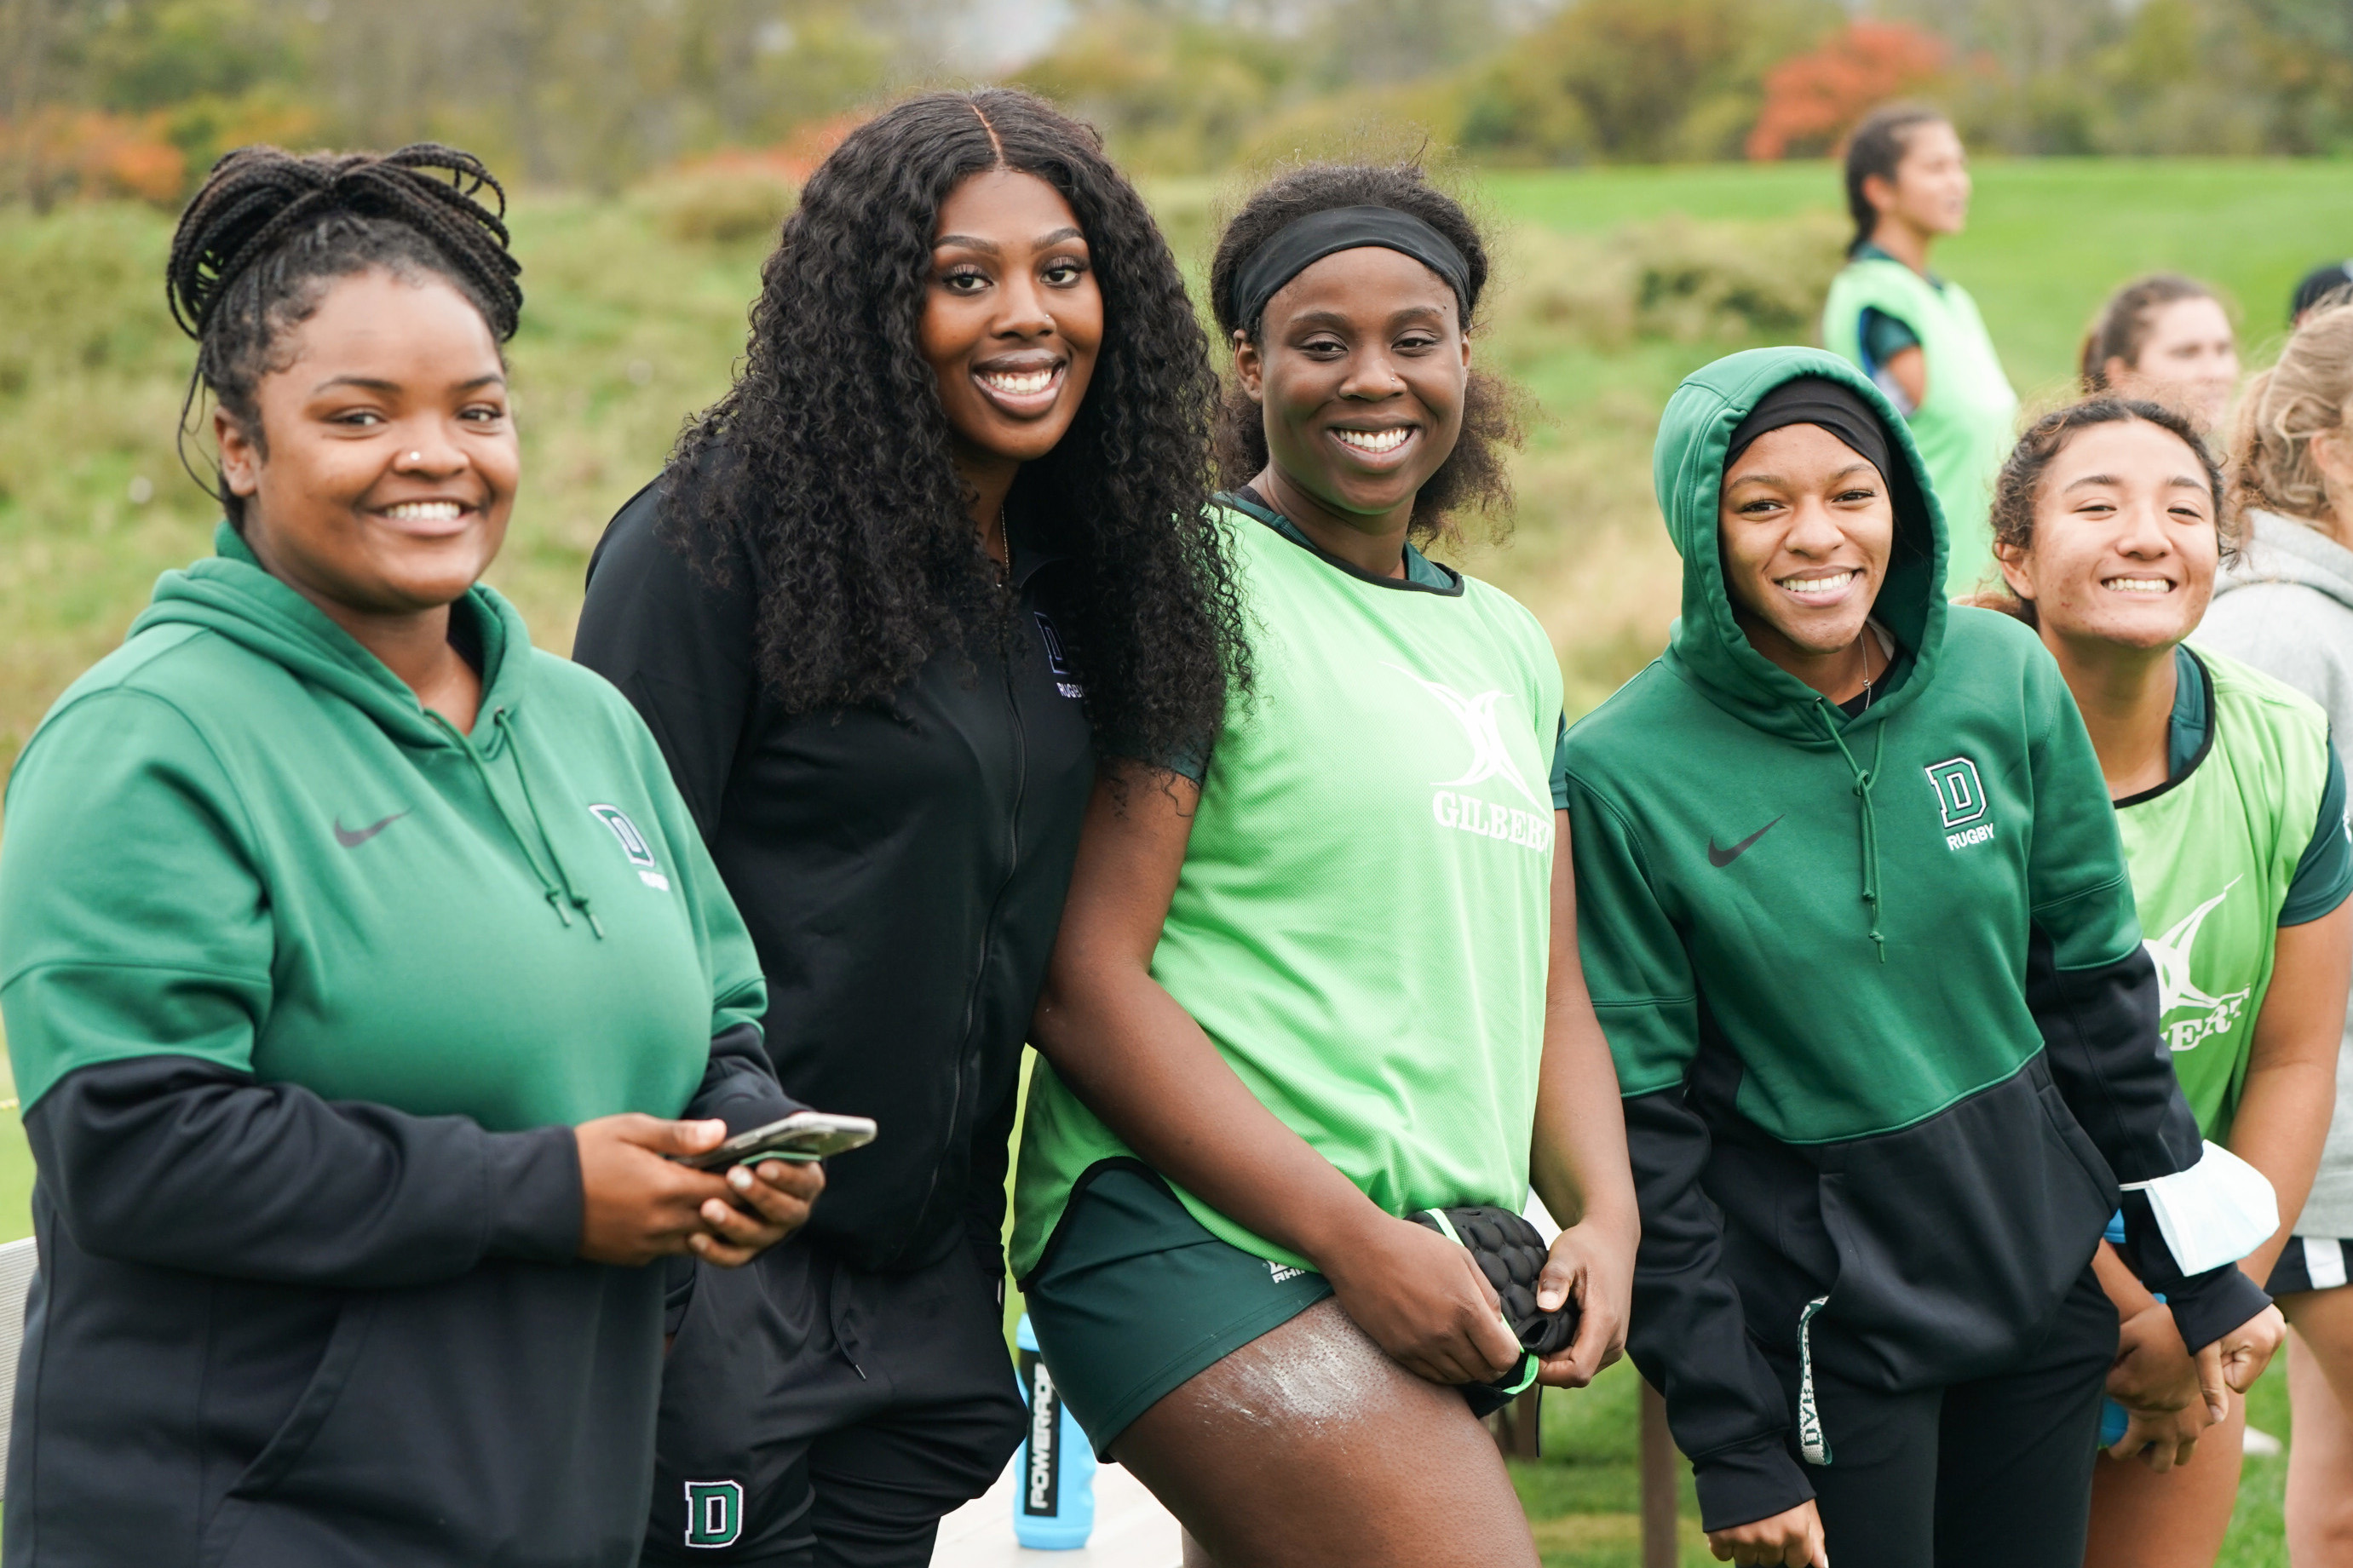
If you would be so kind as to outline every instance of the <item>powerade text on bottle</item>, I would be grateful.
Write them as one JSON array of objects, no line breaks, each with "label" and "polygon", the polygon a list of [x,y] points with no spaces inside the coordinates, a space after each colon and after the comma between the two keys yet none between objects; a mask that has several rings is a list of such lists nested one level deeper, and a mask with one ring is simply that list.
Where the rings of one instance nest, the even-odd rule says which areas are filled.
[{"label": "powerade text on bottle", "polygon": [[1093,1479],[1098,1465],[1091,1444],[1060,1398],[1039,1349],[1029,1316],[1024,1313],[1016,1331],[1020,1382],[1030,1413],[1029,1431],[1017,1458],[1017,1486],[1014,1502],[1014,1531],[1020,1544],[1032,1549],[1073,1550],[1086,1545],[1094,1520]]}]

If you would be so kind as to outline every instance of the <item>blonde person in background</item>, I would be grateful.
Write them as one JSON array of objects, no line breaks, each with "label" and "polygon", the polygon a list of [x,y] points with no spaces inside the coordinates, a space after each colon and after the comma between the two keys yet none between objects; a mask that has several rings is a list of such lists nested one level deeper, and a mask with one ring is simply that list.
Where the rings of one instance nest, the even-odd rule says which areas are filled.
[{"label": "blonde person in background", "polygon": [[2160,273],[2142,277],[2117,289],[2104,305],[2087,331],[2079,353],[2081,389],[2088,396],[2108,392],[2122,397],[2156,401],[2178,409],[2191,418],[2201,432],[2213,436],[2222,430],[2242,371],[2230,310],[2210,287],[2179,274]]},{"label": "blonde person in background", "polygon": [[1965,228],[1972,187],[1965,151],[1951,123],[1937,110],[1896,104],[1873,111],[1851,136],[1845,157],[1845,193],[1856,229],[1846,265],[1831,284],[1823,321],[1823,345],[1861,368],[1904,416],[1948,524],[1950,550],[1944,588],[1952,595],[1966,593],[1992,573],[1989,509],[1991,483],[2012,443],[2018,403],[1974,301],[1962,286],[1930,270],[1930,251],[1936,242]]},{"label": "blonde person in background", "polygon": [[[2246,534],[2240,561],[2221,573],[2214,603],[2198,631],[2200,645],[2245,661],[2319,701],[2338,737],[2353,732],[2353,305],[2339,305],[2305,319],[2274,368],[2253,378],[2242,401],[2231,444],[2231,468]],[[2349,1023],[2338,1060],[2334,1121],[2309,1197],[2267,1286],[2290,1321],[2289,1388],[2295,1409],[2285,1514],[2291,1559],[2300,1568],[2353,1564],[2353,1291],[2346,1289],[2353,1225],[2353,1027]]]}]

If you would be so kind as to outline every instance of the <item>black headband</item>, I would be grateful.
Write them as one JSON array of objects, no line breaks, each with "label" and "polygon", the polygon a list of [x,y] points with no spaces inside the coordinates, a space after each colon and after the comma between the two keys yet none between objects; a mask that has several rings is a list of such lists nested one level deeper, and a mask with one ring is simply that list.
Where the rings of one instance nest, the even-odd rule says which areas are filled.
[{"label": "black headband", "polygon": [[1766,433],[1793,425],[1812,424],[1827,431],[1860,456],[1873,463],[1885,483],[1893,485],[1890,442],[1875,411],[1852,388],[1824,377],[1806,376],[1783,383],[1764,395],[1732,432],[1723,468],[1727,473],[1748,447]]},{"label": "black headband", "polygon": [[1317,261],[1342,251],[1366,247],[1391,249],[1421,262],[1449,284],[1457,298],[1461,324],[1467,329],[1471,312],[1467,262],[1455,245],[1430,225],[1412,215],[1386,205],[1357,205],[1320,210],[1293,221],[1265,240],[1237,269],[1232,286],[1235,323],[1254,333],[1266,304],[1284,285]]}]

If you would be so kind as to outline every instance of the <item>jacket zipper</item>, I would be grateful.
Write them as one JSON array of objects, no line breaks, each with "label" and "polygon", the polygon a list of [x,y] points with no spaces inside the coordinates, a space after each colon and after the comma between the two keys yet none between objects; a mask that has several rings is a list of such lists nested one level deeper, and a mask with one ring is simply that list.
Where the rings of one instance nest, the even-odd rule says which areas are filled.
[{"label": "jacket zipper", "polygon": [[[1005,663],[1003,689],[1015,751],[1014,796],[1008,822],[1008,857],[1004,877],[993,899],[985,922],[973,977],[969,983],[955,1066],[951,1113],[944,1139],[943,1155],[953,1150],[965,1109],[966,1062],[972,1052],[978,1002],[985,987],[994,933],[1008,892],[1019,867],[1019,815],[1026,799],[1027,763],[1026,732],[1018,706],[1012,663]],[[936,1163],[913,1232],[919,1236],[926,1227],[940,1184],[942,1167]]]}]

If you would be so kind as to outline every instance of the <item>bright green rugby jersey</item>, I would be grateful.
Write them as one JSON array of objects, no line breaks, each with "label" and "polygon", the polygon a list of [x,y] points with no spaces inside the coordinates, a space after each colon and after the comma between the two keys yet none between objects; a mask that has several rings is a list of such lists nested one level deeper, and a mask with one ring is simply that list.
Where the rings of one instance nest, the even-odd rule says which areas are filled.
[{"label": "bright green rugby jersey", "polygon": [[2145,945],[2155,963],[2160,989],[2161,1028],[2184,1093],[2206,1138],[2225,1142],[2247,1071],[2254,1026],[2272,974],[2277,927],[2320,918],[2341,903],[2353,885],[2353,857],[2346,853],[2343,791],[2323,710],[2300,693],[2243,664],[2210,652],[2177,655],[2180,686],[2173,718],[2176,754],[2168,784],[2116,803]]},{"label": "bright green rugby jersey", "polygon": [[[1533,616],[1498,589],[1417,562],[1409,580],[1374,579],[1288,536],[1272,515],[1229,509],[1223,515],[1247,597],[1258,685],[1230,709],[1206,767],[1195,826],[1151,971],[1261,1101],[1390,1214],[1448,1204],[1523,1205],[1542,1042],[1556,797],[1548,785],[1562,717],[1556,656]],[[1017,1279],[1035,1269],[1076,1184],[1092,1165],[1133,1153],[1040,1061],[1031,1083],[1019,1153],[1012,1259]],[[1310,1266],[1178,1189],[1187,1208],[1220,1239],[1279,1265]]]}]

